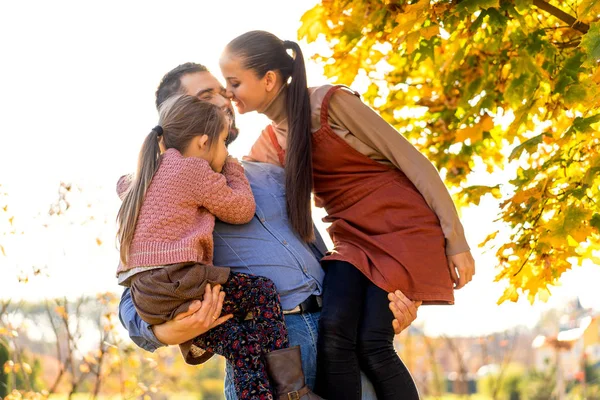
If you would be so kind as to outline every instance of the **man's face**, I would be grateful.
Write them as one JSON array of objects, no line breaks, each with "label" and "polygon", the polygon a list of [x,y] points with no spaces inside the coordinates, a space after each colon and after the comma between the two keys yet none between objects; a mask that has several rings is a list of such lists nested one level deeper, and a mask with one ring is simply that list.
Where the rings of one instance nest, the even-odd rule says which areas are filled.
[{"label": "man's face", "polygon": [[216,105],[225,111],[225,112],[231,120],[231,124],[227,144],[231,143],[237,137],[238,131],[235,124],[233,108],[229,99],[226,95],[225,89],[211,73],[206,71],[198,72],[185,74],[180,79],[181,85],[187,95],[193,96]]}]

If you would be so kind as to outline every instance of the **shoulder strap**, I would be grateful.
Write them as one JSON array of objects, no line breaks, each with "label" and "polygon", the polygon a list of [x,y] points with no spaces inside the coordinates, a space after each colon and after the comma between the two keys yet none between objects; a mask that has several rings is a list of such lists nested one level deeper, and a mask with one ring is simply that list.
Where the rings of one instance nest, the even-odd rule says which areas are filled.
[{"label": "shoulder strap", "polygon": [[320,118],[321,127],[328,126],[328,113],[329,103],[330,99],[334,92],[342,88],[348,89],[351,92],[358,97],[360,97],[359,93],[344,85],[336,85],[331,87],[325,95],[322,101],[321,107]]},{"label": "shoulder strap", "polygon": [[277,140],[277,138],[274,130],[272,126],[273,125],[268,125],[267,128],[268,134],[273,146],[277,153],[281,166],[285,166],[285,155],[286,155],[285,151],[280,145]]}]

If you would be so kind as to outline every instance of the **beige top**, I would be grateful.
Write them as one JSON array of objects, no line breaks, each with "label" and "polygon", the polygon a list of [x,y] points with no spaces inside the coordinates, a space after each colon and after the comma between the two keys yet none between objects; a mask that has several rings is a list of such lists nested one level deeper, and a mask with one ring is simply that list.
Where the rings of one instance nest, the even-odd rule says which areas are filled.
[{"label": "beige top", "polygon": [[[446,241],[446,255],[454,255],[470,250],[453,201],[438,172],[431,162],[421,153],[403,136],[356,96],[345,90],[340,90],[330,99],[329,114],[329,122],[334,132],[353,148],[368,157],[383,164],[392,165],[404,172],[423,196],[429,206],[438,216]],[[283,149],[287,149],[287,121],[285,107],[286,90],[282,90],[263,113],[271,120],[279,144]],[[281,166],[276,150],[272,144],[266,127],[244,159],[251,161],[265,162]],[[324,85],[316,88],[309,88],[312,120],[311,131],[316,132],[320,127],[320,111],[323,98],[332,85]]]}]

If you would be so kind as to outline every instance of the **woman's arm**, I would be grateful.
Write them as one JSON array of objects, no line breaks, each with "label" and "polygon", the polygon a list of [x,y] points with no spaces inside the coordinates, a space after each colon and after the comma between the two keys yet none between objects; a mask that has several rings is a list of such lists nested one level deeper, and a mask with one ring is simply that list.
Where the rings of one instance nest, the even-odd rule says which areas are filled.
[{"label": "woman's arm", "polygon": [[406,139],[373,110],[361,101],[358,97],[340,89],[332,96],[330,106],[330,117],[334,123],[345,128],[357,138],[380,153],[399,169],[403,171],[423,196],[427,203],[439,218],[446,241],[446,251],[449,256],[469,251],[469,247],[453,201],[437,170],[429,160],[421,153]]},{"label": "woman's arm", "polygon": [[475,272],[475,264],[466,239],[465,234],[453,201],[437,170],[429,160],[421,153],[406,139],[373,110],[361,101],[358,97],[340,89],[331,99],[330,108],[330,118],[337,124],[345,128],[359,140],[377,151],[385,157],[397,168],[402,170],[420,192],[429,206],[437,215],[446,240],[446,253],[448,257],[450,272],[456,289],[460,289],[471,280]]}]

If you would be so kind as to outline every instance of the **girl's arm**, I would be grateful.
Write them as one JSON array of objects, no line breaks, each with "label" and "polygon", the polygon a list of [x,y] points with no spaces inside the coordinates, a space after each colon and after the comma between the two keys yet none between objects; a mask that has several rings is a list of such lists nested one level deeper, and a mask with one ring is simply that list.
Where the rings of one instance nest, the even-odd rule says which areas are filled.
[{"label": "girl's arm", "polygon": [[244,224],[250,222],[254,215],[255,211],[255,201],[248,181],[244,174],[243,168],[235,159],[228,158],[223,169],[223,173],[217,173],[211,170],[206,172],[204,179],[199,180],[195,189],[198,193],[201,199],[201,205],[204,207],[217,218],[224,222],[232,224]]},{"label": "girl's arm", "polygon": [[346,129],[362,142],[376,150],[385,157],[397,168],[403,171],[420,192],[431,209],[435,212],[439,219],[446,239],[446,252],[449,256],[458,254],[468,251],[469,247],[464,234],[464,230],[457,213],[454,203],[435,166],[405,138],[374,111],[360,100],[357,96],[343,90],[339,90],[331,97],[330,108],[330,118],[336,124]]}]

